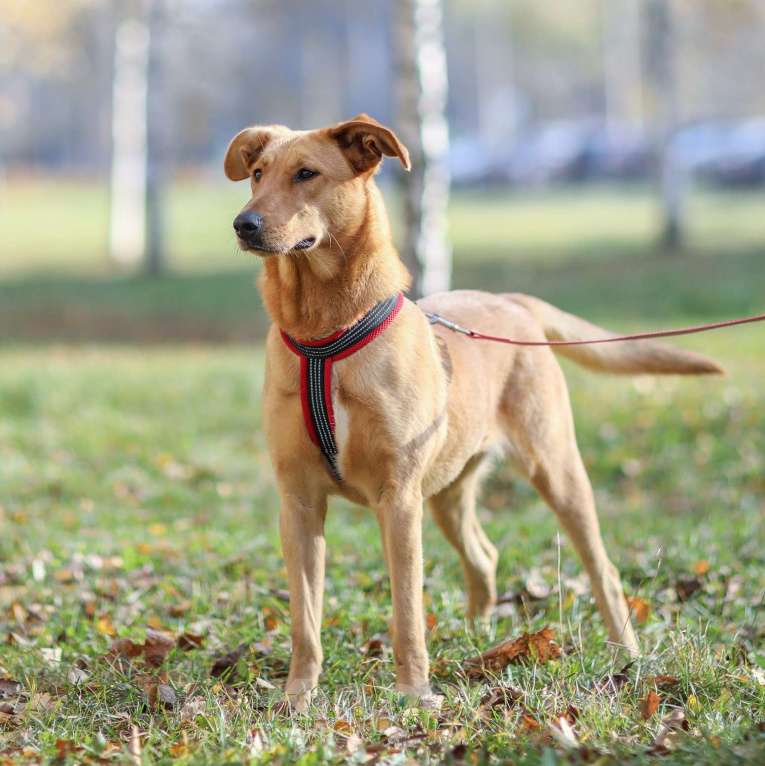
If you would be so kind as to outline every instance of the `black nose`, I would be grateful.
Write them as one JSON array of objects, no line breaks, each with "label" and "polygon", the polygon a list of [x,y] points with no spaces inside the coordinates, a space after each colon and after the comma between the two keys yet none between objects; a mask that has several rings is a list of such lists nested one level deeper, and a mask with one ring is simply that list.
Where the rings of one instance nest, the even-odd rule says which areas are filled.
[{"label": "black nose", "polygon": [[245,240],[250,238],[259,233],[262,227],[263,221],[262,216],[256,212],[253,211],[241,212],[234,220],[233,225],[234,229],[238,236]]}]

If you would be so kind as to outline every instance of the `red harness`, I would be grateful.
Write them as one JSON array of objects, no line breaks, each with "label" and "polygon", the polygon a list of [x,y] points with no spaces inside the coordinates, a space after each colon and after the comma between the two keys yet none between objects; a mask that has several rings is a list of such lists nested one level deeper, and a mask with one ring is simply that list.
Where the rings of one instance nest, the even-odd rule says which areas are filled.
[{"label": "red harness", "polygon": [[332,367],[334,363],[351,355],[378,337],[393,320],[402,307],[404,298],[401,292],[379,303],[351,327],[338,331],[332,335],[316,341],[298,341],[281,330],[281,336],[288,348],[300,357],[301,398],[304,421],[311,440],[319,447],[326,461],[331,474],[338,481],[342,480],[337,463],[337,446],[335,440],[335,424],[331,393]]}]

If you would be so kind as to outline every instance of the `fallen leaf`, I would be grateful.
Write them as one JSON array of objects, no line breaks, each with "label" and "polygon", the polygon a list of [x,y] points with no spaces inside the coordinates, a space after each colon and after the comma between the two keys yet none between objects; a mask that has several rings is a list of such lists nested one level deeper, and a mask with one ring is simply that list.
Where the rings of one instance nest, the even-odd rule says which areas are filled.
[{"label": "fallen leaf", "polygon": [[100,633],[112,637],[116,635],[116,630],[109,615],[103,615],[96,620],[96,630]]},{"label": "fallen leaf", "polygon": [[674,586],[679,601],[685,601],[702,588],[702,581],[697,577],[686,577],[678,579]]},{"label": "fallen leaf", "polygon": [[479,677],[488,672],[496,673],[504,668],[509,664],[526,660],[542,663],[558,658],[562,652],[554,639],[554,633],[551,628],[546,627],[533,634],[524,633],[520,637],[503,642],[489,649],[477,657],[471,658],[465,661],[465,668],[469,677]]},{"label": "fallen leaf", "polygon": [[67,680],[73,685],[79,685],[88,680],[89,674],[84,669],[74,666],[69,671],[67,675]]},{"label": "fallen leaf", "polygon": [[709,561],[705,560],[698,560],[692,565],[692,569],[695,574],[700,577],[706,575],[710,570],[710,565]]},{"label": "fallen leaf", "polygon": [[673,689],[679,685],[680,681],[678,678],[673,676],[660,674],[648,679],[648,681],[653,683],[658,689],[667,691]]},{"label": "fallen leaf", "polygon": [[21,683],[8,677],[0,678],[0,700],[18,696],[21,691]]},{"label": "fallen leaf", "polygon": [[240,660],[249,650],[249,643],[246,642],[241,644],[234,650],[215,659],[210,672],[211,676],[216,677],[220,677],[234,670]]},{"label": "fallen leaf", "polygon": [[521,717],[520,723],[520,727],[522,731],[527,733],[533,731],[537,730],[542,726],[532,715],[528,713],[524,713]]},{"label": "fallen leaf", "polygon": [[689,726],[684,713],[681,709],[677,708],[671,711],[662,721],[659,730],[648,751],[651,755],[662,755],[666,754],[671,750],[672,744],[672,735],[682,730],[688,730]]},{"label": "fallen leaf", "polygon": [[511,708],[516,702],[522,699],[523,695],[521,691],[513,687],[497,686],[491,688],[484,694],[479,703],[480,707],[484,712],[488,712],[498,708],[507,709]]},{"label": "fallen leaf", "polygon": [[649,690],[646,696],[641,703],[641,715],[643,720],[647,720],[653,716],[657,712],[661,699],[659,695],[654,690]]},{"label": "fallen leaf", "polygon": [[384,642],[379,638],[370,638],[361,648],[361,653],[368,657],[381,657],[384,652]]},{"label": "fallen leaf", "polygon": [[44,661],[51,667],[56,667],[60,664],[62,655],[62,649],[59,647],[47,647],[40,649],[40,653]]},{"label": "fallen leaf", "polygon": [[143,653],[147,663],[152,666],[159,667],[164,661],[167,655],[175,645],[175,641],[172,635],[155,629],[149,628],[146,632],[146,638],[143,645]]},{"label": "fallen leaf", "polygon": [[616,673],[606,675],[594,685],[595,690],[599,692],[605,692],[615,694],[630,681],[628,672],[634,664],[634,660],[624,666]]},{"label": "fallen leaf", "polygon": [[174,689],[167,684],[162,683],[158,685],[158,702],[164,707],[170,709],[174,708],[177,702],[177,698]]},{"label": "fallen leaf", "polygon": [[431,631],[435,629],[438,623],[437,616],[431,612],[426,613],[426,626],[428,631]]},{"label": "fallen leaf", "polygon": [[187,651],[199,648],[204,644],[204,636],[186,631],[179,635],[176,642],[179,649]]},{"label": "fallen leaf", "polygon": [[650,614],[651,610],[650,604],[644,599],[637,596],[627,598],[628,607],[635,616],[635,618],[638,624],[642,624],[646,622]]}]

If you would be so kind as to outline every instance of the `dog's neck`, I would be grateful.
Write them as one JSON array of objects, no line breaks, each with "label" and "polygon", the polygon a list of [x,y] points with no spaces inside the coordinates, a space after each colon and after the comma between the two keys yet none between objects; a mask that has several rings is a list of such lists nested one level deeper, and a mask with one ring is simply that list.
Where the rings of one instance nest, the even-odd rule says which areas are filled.
[{"label": "dog's neck", "polygon": [[304,340],[322,338],[351,325],[380,301],[409,287],[410,278],[393,245],[387,215],[382,198],[372,179],[365,181],[364,204],[360,207],[358,216],[342,231],[333,232],[328,242],[305,253],[295,252],[266,258],[259,283],[265,306],[273,322],[292,337]]}]

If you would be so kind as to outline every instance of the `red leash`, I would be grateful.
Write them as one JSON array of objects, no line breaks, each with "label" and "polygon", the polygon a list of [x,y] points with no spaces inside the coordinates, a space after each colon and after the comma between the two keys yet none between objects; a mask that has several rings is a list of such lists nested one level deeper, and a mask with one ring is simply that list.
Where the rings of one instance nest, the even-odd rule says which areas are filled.
[{"label": "red leash", "polygon": [[670,330],[656,331],[611,336],[603,338],[572,340],[528,341],[490,335],[466,328],[437,314],[425,313],[431,324],[439,324],[473,339],[483,340],[520,346],[569,346],[607,343],[671,337],[699,333],[734,326],[765,321],[765,313],[747,317]]}]

